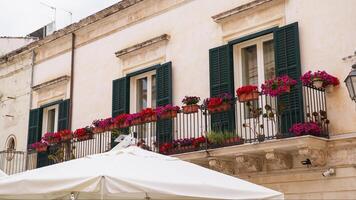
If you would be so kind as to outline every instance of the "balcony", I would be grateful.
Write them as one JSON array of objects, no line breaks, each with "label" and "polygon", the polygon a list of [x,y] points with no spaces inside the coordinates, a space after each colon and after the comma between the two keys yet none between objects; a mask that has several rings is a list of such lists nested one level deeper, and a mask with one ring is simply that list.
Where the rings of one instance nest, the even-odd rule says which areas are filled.
[{"label": "balcony", "polygon": [[[319,89],[303,85],[303,114],[299,116],[293,109],[292,105],[281,105],[282,99],[259,94],[258,100],[247,102],[232,101],[228,112],[212,113],[204,106],[200,106],[198,112],[187,114],[180,111],[171,118],[146,123],[142,122],[125,128],[118,128],[97,133],[82,141],[75,139],[49,146],[46,152],[38,153],[34,151],[24,152],[6,151],[0,152],[0,168],[8,174],[18,173],[22,171],[65,161],[103,152],[109,151],[115,143],[111,140],[121,134],[132,134],[137,138],[139,146],[148,150],[170,155],[181,157],[185,155],[187,159],[198,160],[207,152],[211,152],[211,155],[224,156],[224,151],[228,149],[230,154],[258,152],[256,147],[245,147],[249,144],[260,145],[259,151],[267,152],[272,149],[265,144],[273,144],[273,149],[284,148],[289,148],[296,144],[300,147],[302,141],[310,142],[310,136],[299,137],[288,130],[295,122],[306,122],[317,121],[320,126],[320,130],[316,136],[311,138],[328,138],[328,124],[325,93],[324,89]],[[292,138],[302,138],[296,141]]]}]

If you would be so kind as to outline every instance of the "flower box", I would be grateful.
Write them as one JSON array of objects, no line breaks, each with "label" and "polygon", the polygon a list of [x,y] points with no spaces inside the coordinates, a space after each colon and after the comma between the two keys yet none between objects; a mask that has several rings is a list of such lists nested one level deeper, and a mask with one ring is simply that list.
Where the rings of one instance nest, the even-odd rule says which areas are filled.
[{"label": "flower box", "polygon": [[96,134],[100,133],[105,132],[105,129],[101,127],[94,127],[93,129],[93,133]]},{"label": "flower box", "polygon": [[196,105],[187,105],[182,107],[183,111],[184,114],[197,113],[199,109],[199,106],[195,104]]},{"label": "flower box", "polygon": [[177,117],[177,111],[172,110],[170,111],[165,112],[160,115],[160,119],[169,119]]},{"label": "flower box", "polygon": [[79,141],[84,141],[92,138],[91,137],[90,135],[84,135],[82,136],[78,136],[77,139]]},{"label": "flower box", "polygon": [[143,123],[148,123],[152,122],[157,121],[157,116],[155,115],[151,115],[153,116],[145,116],[143,120]]},{"label": "flower box", "polygon": [[259,96],[259,95],[258,91],[252,91],[252,92],[240,94],[238,97],[238,100],[241,102],[246,102],[258,100]]},{"label": "flower box", "polygon": [[142,124],[142,122],[141,118],[135,118],[137,119],[133,119],[131,122],[131,125],[138,125]]},{"label": "flower box", "polygon": [[46,145],[42,146],[39,146],[35,148],[37,152],[43,152],[47,151],[48,146],[44,146]]},{"label": "flower box", "polygon": [[291,78],[287,75],[285,75],[283,76],[278,77],[268,80],[267,80],[261,85],[262,93],[266,95],[274,97],[277,96],[281,95],[284,93],[289,93],[291,90],[291,86],[293,86],[297,84],[297,81]]},{"label": "flower box", "polygon": [[63,141],[67,141],[71,139],[73,137],[70,135],[63,135],[65,136],[61,136],[61,140]]},{"label": "flower box", "polygon": [[223,112],[227,111],[231,109],[231,104],[229,103],[223,102],[223,103],[217,106],[213,107],[208,107],[208,111],[211,113],[214,113]]}]

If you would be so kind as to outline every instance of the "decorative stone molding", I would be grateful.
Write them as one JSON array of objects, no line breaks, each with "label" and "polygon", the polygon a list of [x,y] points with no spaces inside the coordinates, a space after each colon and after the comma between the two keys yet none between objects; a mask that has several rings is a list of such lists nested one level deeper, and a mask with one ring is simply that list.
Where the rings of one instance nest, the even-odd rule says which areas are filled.
[{"label": "decorative stone molding", "polygon": [[134,45],[118,51],[116,52],[115,53],[116,56],[119,57],[130,53],[138,50],[149,46],[160,42],[162,41],[166,41],[170,38],[168,34],[164,34],[159,36],[145,41]]},{"label": "decorative stone molding", "polygon": [[288,169],[292,168],[293,164],[291,155],[285,153],[277,152],[274,150],[269,150],[271,151],[266,151],[265,157],[267,161],[267,169],[272,170]]},{"label": "decorative stone molding", "polygon": [[66,75],[63,76],[61,76],[57,78],[53,79],[49,81],[44,82],[44,83],[39,84],[32,87],[33,90],[36,91],[40,90],[44,88],[49,88],[47,87],[55,85],[68,82],[70,78],[70,76]]},{"label": "decorative stone molding", "polygon": [[298,150],[299,155],[300,155],[306,158],[310,159],[311,163],[312,166],[315,167],[319,166],[323,166],[326,164],[327,154],[325,151],[326,150],[314,149],[313,149],[309,147],[303,147]]},{"label": "decorative stone molding", "polygon": [[215,22],[219,22],[224,19],[230,16],[238,14],[251,9],[255,8],[259,6],[267,3],[272,1],[274,0],[255,0],[250,2],[239,6],[224,12],[220,13],[216,15],[212,16],[212,18]]},{"label": "decorative stone molding", "polygon": [[216,158],[209,158],[208,162],[210,169],[221,172],[225,174],[233,175],[234,173],[234,171],[233,162],[229,160],[224,160]]},{"label": "decorative stone molding", "polygon": [[237,173],[241,173],[254,172],[262,171],[262,168],[263,158],[259,156],[245,155],[237,155],[235,159],[236,160],[236,164],[235,169]]}]

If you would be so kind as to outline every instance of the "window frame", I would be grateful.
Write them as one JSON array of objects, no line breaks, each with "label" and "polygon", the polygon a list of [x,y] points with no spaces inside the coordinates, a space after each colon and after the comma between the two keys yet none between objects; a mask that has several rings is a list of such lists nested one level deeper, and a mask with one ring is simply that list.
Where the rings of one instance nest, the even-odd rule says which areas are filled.
[{"label": "window frame", "polygon": [[56,132],[58,128],[58,124],[59,110],[59,104],[57,104],[43,108],[42,131],[42,135],[43,135],[48,132],[48,111],[54,109],[55,109],[55,113],[54,128],[54,132]]},{"label": "window frame", "polygon": [[137,93],[138,83],[137,85],[138,80],[143,78],[147,78],[147,108],[152,108],[152,76],[155,75],[156,75],[156,70],[152,70],[150,71],[135,75],[136,76],[130,76],[130,107],[129,109],[130,113],[134,113],[142,111],[137,109]]},{"label": "window frame", "polygon": [[273,40],[273,33],[269,33],[269,34],[264,35],[239,43],[233,45],[233,49],[234,77],[234,82],[235,88],[238,88],[244,86],[243,82],[242,57],[242,49],[249,46],[256,45],[257,53],[257,65],[258,81],[258,85],[256,86],[260,86],[265,80],[265,75],[263,49],[263,43],[267,41]]}]

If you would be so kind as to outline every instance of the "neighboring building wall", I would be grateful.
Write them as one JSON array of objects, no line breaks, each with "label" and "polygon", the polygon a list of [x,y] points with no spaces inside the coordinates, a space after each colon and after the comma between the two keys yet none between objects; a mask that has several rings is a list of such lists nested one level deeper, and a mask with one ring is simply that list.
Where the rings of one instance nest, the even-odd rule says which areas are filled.
[{"label": "neighboring building wall", "polygon": [[30,96],[31,72],[32,54],[28,54],[25,56],[21,56],[12,62],[6,63],[6,66],[0,65],[0,138],[0,150],[6,149],[6,143],[9,136],[13,134],[16,138],[16,150],[21,150],[23,151],[27,149],[27,137],[28,123]]},{"label": "neighboring building wall", "polygon": [[5,54],[17,49],[26,45],[36,40],[36,38],[28,37],[1,37],[0,35],[0,56],[5,55]]}]

